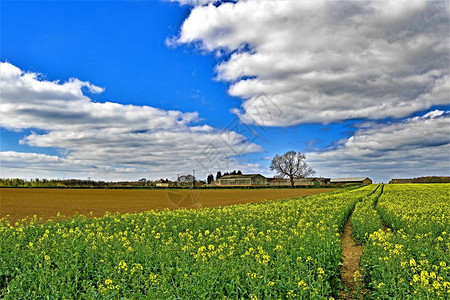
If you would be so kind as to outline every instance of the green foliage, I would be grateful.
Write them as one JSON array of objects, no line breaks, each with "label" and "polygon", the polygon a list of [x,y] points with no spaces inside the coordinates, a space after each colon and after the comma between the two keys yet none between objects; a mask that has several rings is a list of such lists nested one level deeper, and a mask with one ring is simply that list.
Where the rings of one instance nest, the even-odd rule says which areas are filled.
[{"label": "green foliage", "polygon": [[37,178],[29,180],[22,179],[16,178],[0,178],[0,187],[26,187],[49,188],[61,187],[90,188],[127,188],[140,187],[138,188],[154,186],[154,183],[143,178],[137,181],[109,182],[89,180],[71,179],[41,179]]}]

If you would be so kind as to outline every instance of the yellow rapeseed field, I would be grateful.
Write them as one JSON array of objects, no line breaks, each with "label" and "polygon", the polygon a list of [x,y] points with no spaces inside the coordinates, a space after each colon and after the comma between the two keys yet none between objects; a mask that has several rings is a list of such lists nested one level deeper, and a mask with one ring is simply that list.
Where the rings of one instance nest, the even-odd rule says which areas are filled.
[{"label": "yellow rapeseed field", "polygon": [[0,292],[6,299],[40,299],[43,295],[50,299],[116,299],[120,298],[155,299],[240,299],[305,298],[328,299],[337,295],[340,288],[339,266],[341,259],[340,233],[345,222],[357,201],[369,193],[374,186],[347,192],[337,192],[287,200],[198,210],[152,211],[144,213],[106,215],[100,218],[79,217],[66,220],[54,220],[43,224],[35,221],[10,224],[6,219],[0,222]]},{"label": "yellow rapeseed field", "polygon": [[368,242],[363,248],[362,263],[366,284],[371,290],[371,296],[380,299],[450,299],[450,239],[449,235],[450,227],[450,184],[402,184],[400,185],[385,185],[383,193],[378,201],[377,210],[382,221],[387,227],[374,232],[369,235]]},{"label": "yellow rapeseed field", "polygon": [[299,198],[223,207],[192,210],[153,211],[130,214],[107,214],[101,217],[56,218],[45,223],[32,219],[12,223],[6,218],[0,220],[0,298],[13,299],[284,299],[336,299],[342,289],[340,267],[342,260],[341,235],[345,222],[356,206],[352,219],[355,237],[363,246],[360,270],[354,280],[362,280],[366,297],[376,299],[448,299],[450,295],[450,271],[449,266],[450,184],[415,184],[411,185],[373,185],[350,191],[338,191]]}]

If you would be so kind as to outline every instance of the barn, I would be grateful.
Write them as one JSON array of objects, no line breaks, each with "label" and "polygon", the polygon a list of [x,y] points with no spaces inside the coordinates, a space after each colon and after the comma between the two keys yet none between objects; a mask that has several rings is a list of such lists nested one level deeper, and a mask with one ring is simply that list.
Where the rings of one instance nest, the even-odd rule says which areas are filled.
[{"label": "barn", "polygon": [[[310,177],[312,178],[300,178],[294,179],[294,185],[297,186],[324,186],[329,184],[330,182],[330,178],[314,177]],[[268,185],[271,186],[290,186],[291,184],[289,179],[283,178],[268,178]]]},{"label": "barn", "polygon": [[156,180],[155,185],[158,187],[169,187],[170,183],[169,180],[168,180],[161,179],[157,181]]},{"label": "barn", "polygon": [[216,185],[221,186],[262,186],[267,185],[267,178],[260,174],[239,174],[235,175],[225,175],[221,177],[216,181]]},{"label": "barn", "polygon": [[347,184],[356,184],[367,185],[372,184],[372,180],[370,178],[366,177],[352,177],[350,178],[341,178],[331,179],[330,182],[332,184],[342,185]]}]

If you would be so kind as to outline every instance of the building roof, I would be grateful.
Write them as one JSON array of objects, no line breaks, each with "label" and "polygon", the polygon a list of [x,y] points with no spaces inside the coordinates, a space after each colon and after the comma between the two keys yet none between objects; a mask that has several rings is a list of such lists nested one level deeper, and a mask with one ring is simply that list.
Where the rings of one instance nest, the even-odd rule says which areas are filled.
[{"label": "building roof", "polygon": [[237,174],[235,175],[225,175],[219,178],[219,180],[222,179],[229,179],[246,178],[262,177],[267,178],[260,174]]},{"label": "building roof", "polygon": [[[296,178],[293,180],[297,181],[304,180],[302,181],[307,181],[324,180],[330,180],[330,178],[318,177],[303,177],[301,178]],[[287,181],[290,179],[288,178],[283,178],[276,177],[272,178],[267,178],[269,182],[274,181]]]},{"label": "building roof", "polygon": [[160,179],[154,182],[157,183],[169,183],[169,181],[168,180]]},{"label": "building roof", "polygon": [[272,182],[273,181],[287,181],[290,179],[286,178],[281,178],[275,177],[273,178],[268,178],[268,181]]},{"label": "building roof", "polygon": [[349,178],[340,178],[330,179],[331,183],[336,182],[353,182],[364,181],[366,179],[371,179],[367,177],[351,177]]}]

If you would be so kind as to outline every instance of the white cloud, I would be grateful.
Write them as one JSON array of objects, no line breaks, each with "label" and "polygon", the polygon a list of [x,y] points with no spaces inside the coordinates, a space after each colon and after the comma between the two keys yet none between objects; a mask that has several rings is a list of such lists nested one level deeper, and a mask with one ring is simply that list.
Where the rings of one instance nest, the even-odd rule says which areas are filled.
[{"label": "white cloud", "polygon": [[414,117],[398,123],[377,125],[357,130],[353,136],[340,142],[335,148],[326,150],[322,152],[312,152],[306,154],[307,160],[313,168],[317,170],[320,175],[337,177],[346,176],[370,176],[379,181],[387,181],[392,178],[401,177],[414,177],[428,175],[441,175],[450,176],[450,113],[436,110],[419,117]]},{"label": "white cloud", "polygon": [[177,2],[181,4],[182,5],[187,5],[194,6],[205,5],[210,3],[219,2],[216,0],[169,0],[167,1],[173,2]]},{"label": "white cloud", "polygon": [[[182,26],[177,43],[193,43],[206,50],[232,54],[217,64],[217,79],[230,82],[229,94],[243,99],[242,108],[233,110],[244,122],[273,126],[285,126],[311,122],[327,123],[354,118],[381,119],[388,117],[401,118],[436,105],[449,104],[449,66],[448,1],[417,1],[242,1],[217,5],[200,3],[193,10]],[[270,99],[269,103],[260,100],[261,95]]]},{"label": "white cloud", "polygon": [[101,103],[94,102],[82,92],[83,86],[93,92],[100,92],[104,90],[88,82],[72,79],[63,83],[57,81],[53,82],[41,79],[39,74],[24,72],[10,63],[0,63],[1,113],[0,126],[11,130],[30,129],[40,129],[39,133],[32,132],[19,142],[24,145],[62,149],[62,157],[41,154],[7,151],[1,152],[2,176],[9,177],[13,174],[22,177],[37,177],[37,174],[51,175],[60,174],[64,176],[87,177],[110,179],[135,179],[140,176],[150,178],[174,176],[179,173],[191,172],[195,168],[201,177],[208,171],[212,172],[220,168],[255,168],[241,163],[235,157],[241,154],[262,151],[260,146],[247,141],[245,137],[231,130],[219,130],[207,125],[197,125],[199,118],[197,112],[185,113],[178,111],[169,111],[147,106],[123,105],[111,102]]}]

